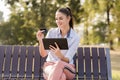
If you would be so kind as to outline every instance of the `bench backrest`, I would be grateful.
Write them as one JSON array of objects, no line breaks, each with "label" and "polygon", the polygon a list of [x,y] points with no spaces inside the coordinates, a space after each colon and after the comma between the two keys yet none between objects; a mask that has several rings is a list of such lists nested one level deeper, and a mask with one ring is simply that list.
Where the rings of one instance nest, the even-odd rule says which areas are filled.
[{"label": "bench backrest", "polygon": [[3,45],[5,46],[0,46],[0,80],[3,79],[1,80],[12,79],[21,79],[19,80],[28,79],[39,80],[40,76],[40,56],[39,52],[38,47],[30,46],[17,46],[5,45],[7,46]]},{"label": "bench backrest", "polygon": [[109,48],[97,47],[79,47],[77,52],[78,52],[77,54],[78,58],[77,67],[78,65],[77,69],[78,67],[77,71],[78,69],[78,78],[80,79],[84,79],[93,80],[91,79],[96,80],[112,80],[111,75],[111,69],[110,58],[110,54],[109,50],[110,52]]},{"label": "bench backrest", "polygon": [[[42,66],[44,63],[46,59],[47,58],[42,58],[39,53],[39,48],[38,46],[34,47],[35,46],[30,46],[8,45],[1,45],[0,48],[0,80],[13,79],[17,79],[24,80],[22,79],[29,80],[41,80],[43,79],[42,72]],[[85,79],[92,80],[90,79],[99,80],[112,80],[111,76],[111,72],[110,55],[109,48],[97,47],[79,47],[77,52],[77,59],[75,59],[76,65],[76,69],[78,73],[78,79]]]}]

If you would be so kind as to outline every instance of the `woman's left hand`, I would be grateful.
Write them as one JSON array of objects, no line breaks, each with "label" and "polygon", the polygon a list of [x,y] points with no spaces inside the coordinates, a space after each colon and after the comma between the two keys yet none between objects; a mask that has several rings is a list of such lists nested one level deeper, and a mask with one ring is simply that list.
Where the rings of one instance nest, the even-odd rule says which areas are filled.
[{"label": "woman's left hand", "polygon": [[49,46],[50,50],[54,52],[56,56],[57,56],[61,59],[64,57],[61,52],[59,47],[55,41],[55,46],[57,47],[55,47],[51,45],[50,44],[50,48]]}]

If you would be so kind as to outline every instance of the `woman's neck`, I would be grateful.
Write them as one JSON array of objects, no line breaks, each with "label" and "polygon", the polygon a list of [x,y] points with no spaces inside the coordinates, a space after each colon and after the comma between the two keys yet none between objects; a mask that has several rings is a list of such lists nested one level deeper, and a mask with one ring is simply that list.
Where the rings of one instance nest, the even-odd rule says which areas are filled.
[{"label": "woman's neck", "polygon": [[66,34],[67,36],[67,34],[70,29],[70,27],[66,28],[65,28],[61,30],[62,37],[64,37]]}]

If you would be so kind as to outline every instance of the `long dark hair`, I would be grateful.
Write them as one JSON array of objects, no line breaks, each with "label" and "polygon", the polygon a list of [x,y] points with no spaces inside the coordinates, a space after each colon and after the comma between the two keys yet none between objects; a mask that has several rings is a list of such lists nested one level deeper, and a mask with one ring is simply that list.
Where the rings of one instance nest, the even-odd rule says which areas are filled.
[{"label": "long dark hair", "polygon": [[60,8],[56,11],[63,13],[67,16],[70,16],[71,20],[70,18],[69,24],[70,28],[73,28],[73,21],[71,9],[68,7],[64,8]]}]

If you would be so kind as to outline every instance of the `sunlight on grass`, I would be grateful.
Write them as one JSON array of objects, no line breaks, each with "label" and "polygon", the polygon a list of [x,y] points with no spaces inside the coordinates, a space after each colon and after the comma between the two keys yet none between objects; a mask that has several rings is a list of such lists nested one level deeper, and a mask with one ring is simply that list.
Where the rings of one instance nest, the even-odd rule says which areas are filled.
[{"label": "sunlight on grass", "polygon": [[113,71],[112,74],[112,80],[120,80],[120,72],[118,71]]}]

